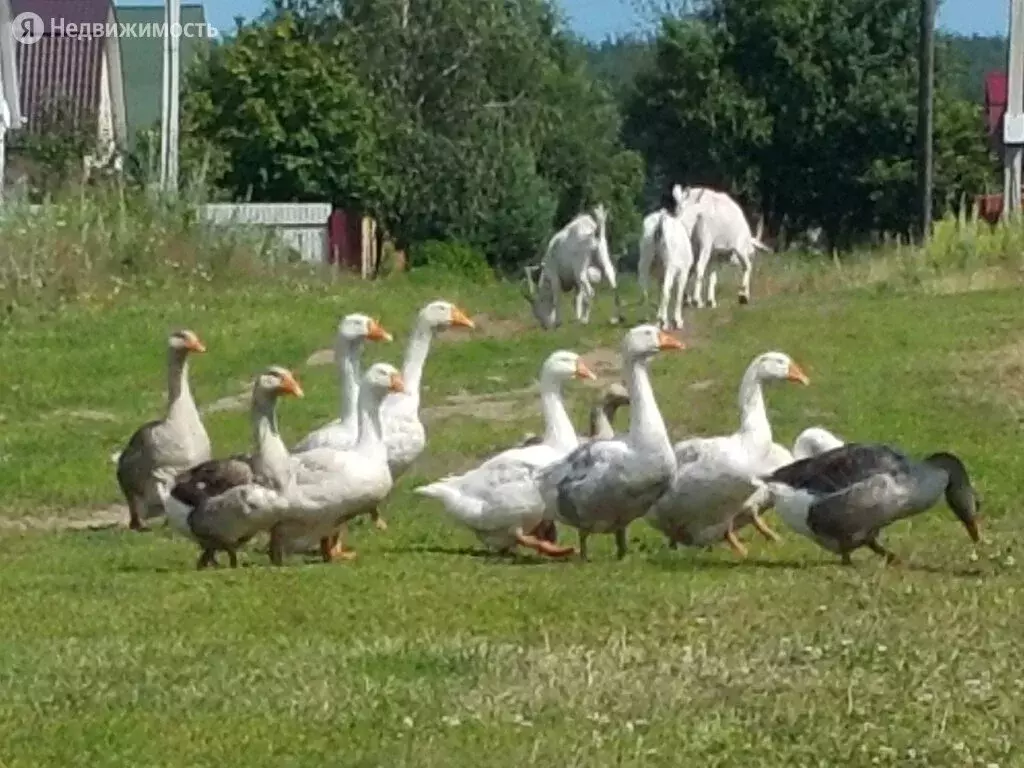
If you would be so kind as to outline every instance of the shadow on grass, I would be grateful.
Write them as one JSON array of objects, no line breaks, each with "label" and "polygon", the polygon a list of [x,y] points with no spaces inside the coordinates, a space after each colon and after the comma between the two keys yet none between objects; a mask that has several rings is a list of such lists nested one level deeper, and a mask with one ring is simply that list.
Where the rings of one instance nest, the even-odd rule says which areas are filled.
[{"label": "shadow on grass", "polygon": [[416,546],[390,548],[384,551],[396,554],[418,554],[439,555],[455,557],[470,557],[486,562],[522,565],[543,565],[548,563],[571,562],[579,559],[574,557],[562,558],[545,558],[515,552],[506,554],[499,553],[491,550],[471,547]]}]

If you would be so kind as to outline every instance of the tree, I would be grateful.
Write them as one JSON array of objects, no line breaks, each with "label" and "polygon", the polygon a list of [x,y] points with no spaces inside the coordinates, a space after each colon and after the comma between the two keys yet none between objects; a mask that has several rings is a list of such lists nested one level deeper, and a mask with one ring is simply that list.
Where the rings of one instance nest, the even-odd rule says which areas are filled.
[{"label": "tree", "polygon": [[371,208],[381,199],[378,136],[381,118],[372,99],[358,79],[345,47],[331,42],[313,43],[302,31],[294,18],[286,14],[269,22],[240,27],[236,36],[211,50],[207,62],[190,73],[183,101],[183,135],[203,137],[214,158],[214,183],[231,191],[233,196],[260,201],[327,201],[343,207]]},{"label": "tree", "polygon": [[372,213],[402,248],[437,240],[459,242],[485,254],[492,265],[507,270],[538,257],[551,233],[582,209],[601,201],[611,208],[611,231],[618,242],[634,236],[636,199],[643,180],[642,159],[621,145],[619,108],[606,88],[595,83],[574,40],[560,31],[558,15],[545,0],[273,0],[263,17],[214,50],[203,70],[189,81],[186,111],[190,131],[210,139],[219,181],[238,196],[256,195],[261,199],[325,199]]},{"label": "tree", "polygon": [[[914,193],[917,6],[900,0],[714,0],[693,19],[665,21],[658,39],[655,68],[641,80],[629,111],[631,136],[659,174],[684,183],[708,183],[725,188],[764,211],[770,228],[822,226],[832,245],[845,246],[874,231],[907,231],[914,223]],[[980,174],[969,172],[966,163],[988,168],[979,119],[971,133],[968,108],[951,93],[944,49],[940,49],[936,129],[936,200],[976,192]],[[954,161],[958,153],[966,153],[967,163]]]}]

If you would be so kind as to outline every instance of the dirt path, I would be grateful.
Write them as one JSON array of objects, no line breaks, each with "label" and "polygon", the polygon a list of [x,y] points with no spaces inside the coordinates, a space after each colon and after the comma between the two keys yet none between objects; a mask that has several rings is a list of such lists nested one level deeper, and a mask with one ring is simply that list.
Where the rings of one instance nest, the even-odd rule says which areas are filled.
[{"label": "dirt path", "polygon": [[127,528],[127,507],[123,505],[112,505],[108,507],[96,508],[73,508],[61,511],[40,512],[16,518],[0,518],[0,534],[33,531],[57,532],[87,530],[100,530],[117,527]]}]

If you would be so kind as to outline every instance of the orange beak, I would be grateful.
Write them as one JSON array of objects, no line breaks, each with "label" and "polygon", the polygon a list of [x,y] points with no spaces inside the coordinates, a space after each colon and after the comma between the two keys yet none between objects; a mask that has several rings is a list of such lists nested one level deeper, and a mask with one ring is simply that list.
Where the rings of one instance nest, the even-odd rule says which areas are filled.
[{"label": "orange beak", "polygon": [[575,374],[574,373],[575,378],[596,380],[597,378],[595,374],[588,368],[582,358],[578,358],[576,365]]},{"label": "orange beak", "polygon": [[302,398],[304,393],[299,383],[292,374],[288,374],[282,378],[282,383],[279,389],[280,393],[294,396],[298,398]]},{"label": "orange beak", "polygon": [[400,373],[396,373],[390,374],[389,391],[397,393],[403,393],[406,391],[404,381]]},{"label": "orange beak", "polygon": [[462,310],[457,307],[453,307],[451,313],[451,325],[463,327],[470,329],[475,329],[475,324]]},{"label": "orange beak", "polygon": [[800,383],[806,386],[810,384],[809,378],[797,364],[793,362],[791,362],[788,369],[787,380]]},{"label": "orange beak", "polygon": [[674,337],[662,331],[658,335],[658,345],[660,350],[670,350],[674,349],[678,350],[682,350],[686,349],[686,345],[682,342]]},{"label": "orange beak", "polygon": [[198,337],[191,333],[186,342],[186,349],[192,352],[203,353],[207,351],[205,346]]},{"label": "orange beak", "polygon": [[375,320],[371,319],[367,338],[373,341],[382,341],[391,342],[393,337]]}]

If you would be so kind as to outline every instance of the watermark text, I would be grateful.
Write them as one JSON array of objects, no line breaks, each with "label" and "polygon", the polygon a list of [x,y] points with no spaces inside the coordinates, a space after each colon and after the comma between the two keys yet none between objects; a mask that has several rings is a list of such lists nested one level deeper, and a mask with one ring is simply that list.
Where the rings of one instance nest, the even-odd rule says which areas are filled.
[{"label": "watermark text", "polygon": [[219,36],[218,29],[204,22],[192,22],[168,24],[164,22],[77,22],[52,17],[47,21],[34,12],[24,12],[16,16],[12,21],[12,35],[17,42],[24,44],[34,44],[44,37],[56,37],[86,39],[115,37],[120,38],[164,38],[170,30],[171,37],[182,38],[215,38]]}]

